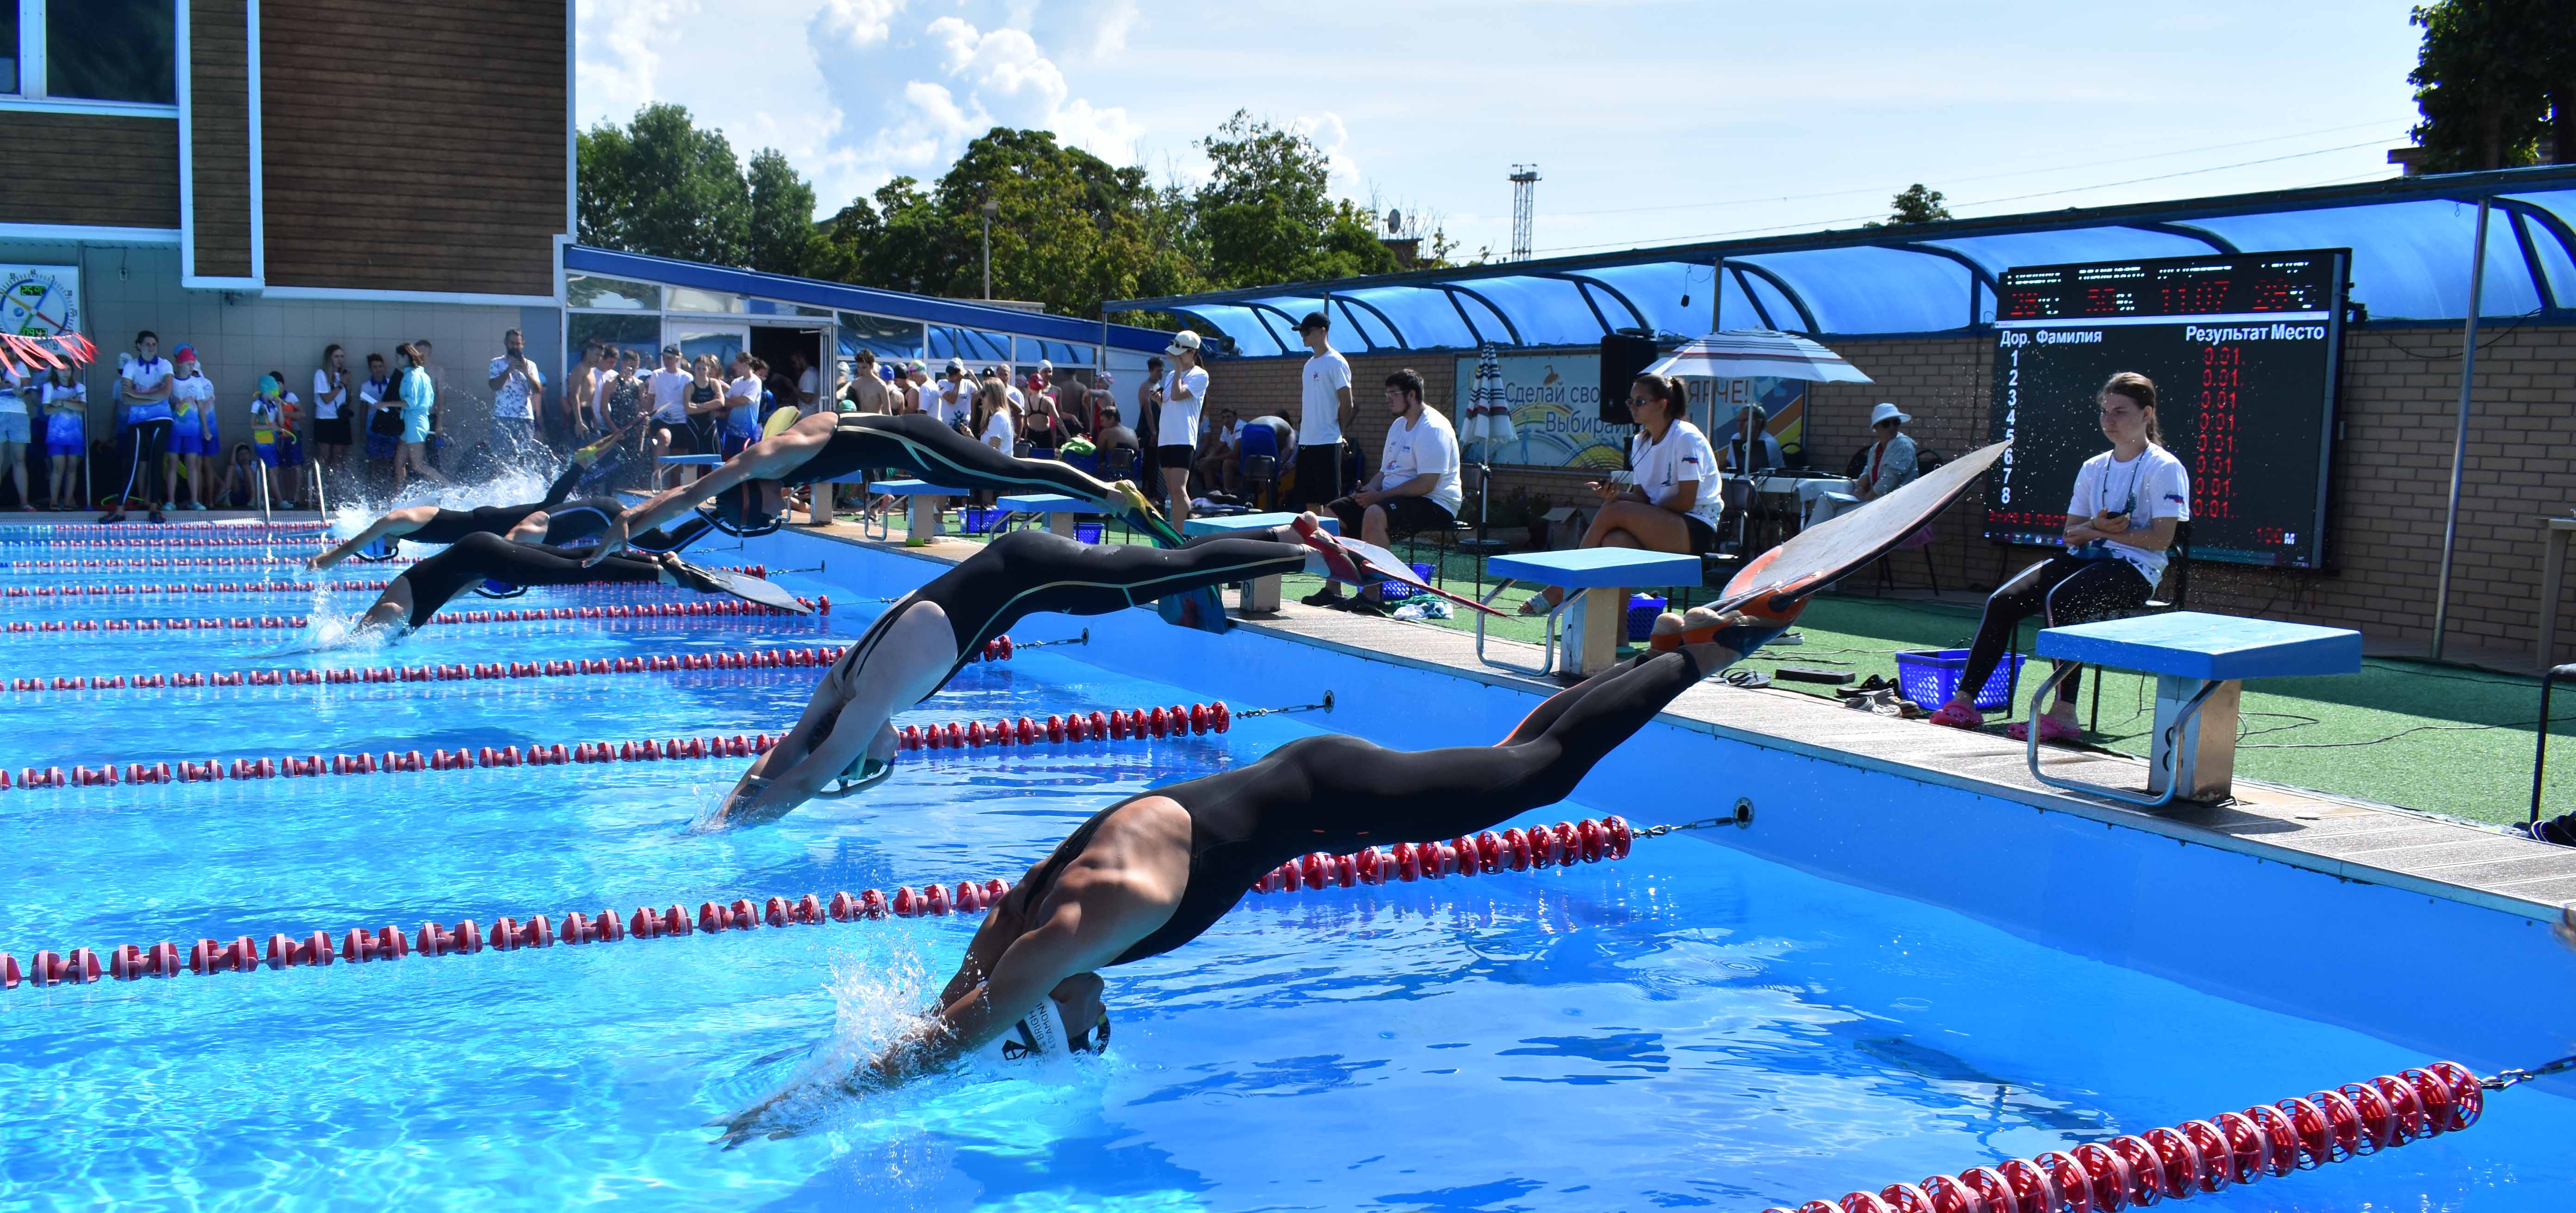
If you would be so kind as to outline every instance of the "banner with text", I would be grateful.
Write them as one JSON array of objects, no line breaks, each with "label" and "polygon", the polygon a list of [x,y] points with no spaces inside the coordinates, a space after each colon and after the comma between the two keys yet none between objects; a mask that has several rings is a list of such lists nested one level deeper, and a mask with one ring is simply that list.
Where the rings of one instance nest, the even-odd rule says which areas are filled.
[{"label": "banner with text", "polygon": [[[1502,354],[1497,359],[1503,391],[1518,437],[1481,457],[1500,465],[1604,471],[1624,470],[1632,426],[1600,421],[1599,356],[1593,352]],[[1691,418],[1716,443],[1735,426],[1742,408],[1759,404],[1767,415],[1766,429],[1785,446],[1802,444],[1806,380],[1758,378],[1726,380],[1686,379]],[[1458,358],[1453,418],[1466,415],[1480,360],[1471,355]]]}]

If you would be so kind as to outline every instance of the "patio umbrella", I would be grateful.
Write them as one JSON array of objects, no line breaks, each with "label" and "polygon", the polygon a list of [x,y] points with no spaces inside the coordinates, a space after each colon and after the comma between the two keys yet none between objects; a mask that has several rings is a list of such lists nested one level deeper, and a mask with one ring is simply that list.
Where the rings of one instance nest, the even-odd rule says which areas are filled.
[{"label": "patio umbrella", "polygon": [[1477,544],[1480,555],[1484,549],[1490,494],[1491,464],[1496,449],[1518,437],[1503,390],[1498,356],[1491,342],[1481,345],[1473,386],[1457,428],[1462,447],[1474,445],[1479,455],[1478,530]]},{"label": "patio umbrella", "polygon": [[1869,383],[1873,381],[1832,350],[1806,337],[1770,330],[1730,330],[1691,340],[1647,367],[1647,373],[1688,378],[1777,378],[1827,382]]}]

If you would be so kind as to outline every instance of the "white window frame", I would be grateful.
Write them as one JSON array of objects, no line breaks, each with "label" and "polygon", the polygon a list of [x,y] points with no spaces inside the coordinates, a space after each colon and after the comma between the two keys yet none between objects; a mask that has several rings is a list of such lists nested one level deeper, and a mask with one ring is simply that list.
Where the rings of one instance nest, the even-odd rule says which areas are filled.
[{"label": "white window frame", "polygon": [[[0,94],[0,111],[77,114],[176,119],[180,105],[83,99],[52,99],[46,92],[47,0],[15,0],[19,18],[18,91]],[[173,55],[183,55],[187,46],[179,30],[184,20],[175,10],[184,8],[188,0],[174,0]]]}]

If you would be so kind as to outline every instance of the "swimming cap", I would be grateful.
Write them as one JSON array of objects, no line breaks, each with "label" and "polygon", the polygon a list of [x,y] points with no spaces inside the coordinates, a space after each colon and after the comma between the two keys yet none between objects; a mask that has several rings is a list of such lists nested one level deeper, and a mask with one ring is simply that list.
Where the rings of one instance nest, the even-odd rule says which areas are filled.
[{"label": "swimming cap", "polygon": [[263,374],[257,382],[257,393],[262,395],[281,390],[283,386],[282,382],[273,374]]},{"label": "swimming cap", "polygon": [[791,406],[783,406],[773,410],[763,422],[762,431],[764,437],[774,437],[784,432],[802,419],[797,409]]},{"label": "swimming cap", "polygon": [[1105,1008],[1093,1026],[1076,1037],[1069,1037],[1064,1029],[1054,997],[1047,996],[1001,1038],[1000,1051],[1003,1060],[1019,1060],[1030,1056],[1047,1057],[1065,1057],[1075,1053],[1104,1053],[1111,1032]]}]

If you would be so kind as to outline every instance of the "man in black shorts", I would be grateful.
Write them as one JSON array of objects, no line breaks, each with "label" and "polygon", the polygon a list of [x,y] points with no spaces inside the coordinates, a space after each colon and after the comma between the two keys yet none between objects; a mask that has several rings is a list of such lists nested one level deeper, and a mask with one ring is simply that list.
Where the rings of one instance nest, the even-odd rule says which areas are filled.
[{"label": "man in black shorts", "polygon": [[1294,470],[1296,499],[1310,511],[1319,511],[1343,495],[1343,434],[1357,417],[1349,362],[1330,346],[1330,320],[1320,311],[1307,314],[1299,323],[1299,334],[1312,353],[1302,369],[1301,405],[1295,428],[1299,444],[1295,452]]},{"label": "man in black shorts", "polygon": [[[1450,420],[1422,400],[1423,379],[1408,367],[1386,377],[1385,398],[1395,418],[1382,449],[1381,471],[1358,491],[1332,501],[1327,508],[1339,519],[1343,532],[1384,548],[1393,534],[1437,533],[1451,528],[1462,501],[1460,447]],[[1381,616],[1386,613],[1374,585],[1345,600],[1335,585],[1327,584],[1322,590],[1301,600],[1308,605]]]}]

